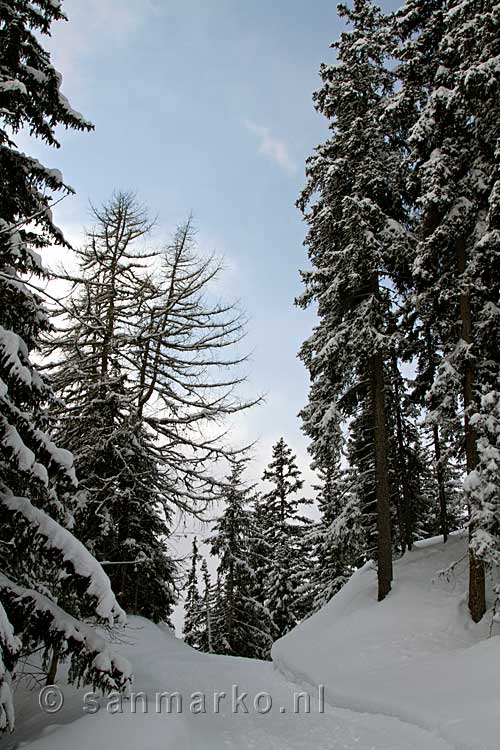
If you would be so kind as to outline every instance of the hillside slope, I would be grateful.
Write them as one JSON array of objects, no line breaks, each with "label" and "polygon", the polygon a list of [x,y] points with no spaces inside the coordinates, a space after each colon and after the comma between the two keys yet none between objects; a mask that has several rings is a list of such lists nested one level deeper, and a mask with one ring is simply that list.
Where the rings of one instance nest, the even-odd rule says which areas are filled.
[{"label": "hillside slope", "polygon": [[[142,701],[137,701],[135,714],[129,701],[124,702],[122,712],[113,714],[106,711],[104,698],[101,710],[93,715],[81,715],[85,691],[63,687],[66,702],[59,713],[44,716],[38,705],[36,692],[24,694],[24,706],[18,706],[18,729],[12,737],[0,740],[0,749],[21,747],[31,750],[191,750],[328,750],[335,748],[351,750],[454,750],[449,744],[421,729],[392,718],[358,713],[326,706],[324,713],[320,713],[316,688],[310,690],[311,699],[310,712],[293,713],[294,693],[303,687],[288,681],[268,662],[202,654],[186,646],[168,631],[140,618],[132,617],[127,633],[128,643],[119,644],[118,650],[133,662],[136,677],[133,690],[146,693],[150,702],[147,713],[142,713]],[[179,691],[183,699],[183,711],[177,715],[175,702],[173,713],[155,713],[155,693]],[[272,709],[266,713],[255,711],[254,699],[261,690],[272,697]],[[197,690],[206,695],[206,712],[194,713],[190,710],[190,697]],[[231,696],[235,685],[239,695],[246,694],[247,714],[240,703],[237,714],[233,711]],[[229,698],[221,700],[219,713],[214,712],[213,693],[224,691]]]},{"label": "hillside slope", "polygon": [[[72,688],[60,683],[65,699],[60,712],[45,715],[38,705],[38,693],[19,687],[16,693],[18,727],[14,735],[0,739],[0,750],[69,750],[222,750],[422,750],[497,750],[500,725],[500,637],[488,637],[490,617],[476,627],[469,622],[464,599],[466,576],[463,570],[451,582],[432,581],[437,571],[465,554],[465,539],[456,535],[445,545],[430,540],[396,563],[394,589],[386,601],[377,604],[375,572],[369,565],[359,571],[326,608],[274,645],[274,663],[203,654],[188,647],[167,629],[135,616],[113,647],[132,662],[136,678],[132,690],[147,697],[147,712],[142,699],[137,700],[135,713],[130,699],[123,701],[120,712],[111,712],[106,698],[100,699],[101,709],[93,715],[83,713],[86,688]],[[177,690],[182,697],[182,711],[156,711],[156,695]],[[293,713],[295,694],[306,689],[310,696],[310,712],[300,702],[300,713]],[[267,712],[256,710],[254,700],[261,690],[273,701]],[[201,693],[205,696],[205,711],[192,711],[192,697]],[[321,713],[318,685],[325,685],[326,708]],[[234,712],[233,689],[245,699]],[[215,712],[214,693],[225,694]]]},{"label": "hillside slope", "polygon": [[[493,623],[490,611],[477,626],[469,618],[466,603],[467,567],[465,534],[454,534],[445,545],[439,538],[419,542],[413,550],[395,563],[395,579],[392,592],[382,603],[376,602],[376,574],[372,564],[363,566],[325,608],[296,628],[273,646],[273,661],[283,674],[302,683],[324,684],[326,699],[330,704],[360,711],[396,717],[432,732],[459,748],[466,750],[498,750],[500,729],[500,625]],[[461,560],[448,581],[437,574],[456,560]]]}]

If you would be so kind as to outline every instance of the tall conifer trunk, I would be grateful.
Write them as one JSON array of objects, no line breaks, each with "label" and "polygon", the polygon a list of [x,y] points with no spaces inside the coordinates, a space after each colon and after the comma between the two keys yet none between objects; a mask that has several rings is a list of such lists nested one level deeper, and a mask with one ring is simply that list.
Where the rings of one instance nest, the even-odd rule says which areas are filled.
[{"label": "tall conifer trunk", "polygon": [[[473,402],[474,370],[472,363],[467,356],[465,364],[463,379],[464,422],[465,436],[466,466],[468,474],[474,470],[478,463],[477,440],[476,431],[470,423],[470,407]],[[483,562],[477,558],[469,548],[469,582],[468,603],[472,619],[477,622],[481,619],[486,610],[485,583],[485,574]],[[460,295],[460,312],[463,340],[468,344],[473,343],[472,328],[472,316],[468,289],[463,289]],[[465,240],[461,237],[457,243],[457,262],[460,276],[465,272],[466,260]],[[469,539],[472,535],[473,531],[472,525],[469,525]]]},{"label": "tall conifer trunk", "polygon": [[[386,415],[385,400],[384,367],[382,354],[376,353],[370,357],[370,381],[373,421],[373,432],[375,467],[377,531],[377,564],[378,586],[378,601],[383,600],[390,590],[393,575],[392,562],[392,547],[390,505],[390,491],[388,475]],[[378,275],[375,271],[372,275],[371,284],[371,292],[376,299],[379,295],[379,286]]]},{"label": "tall conifer trunk", "polygon": [[441,462],[441,446],[438,427],[435,423],[432,429],[434,450],[436,462],[436,476],[438,488],[439,507],[440,515],[440,530],[443,537],[443,542],[446,542],[448,538],[448,518],[446,496],[445,489],[444,474]]},{"label": "tall conifer trunk", "polygon": [[396,434],[398,451],[400,459],[399,463],[401,472],[402,502],[398,510],[400,515],[402,553],[412,549],[413,541],[413,534],[411,514],[411,496],[405,451],[402,417],[401,412],[401,395],[399,390],[398,377],[399,373],[397,359],[396,355],[392,355],[392,365],[394,377],[394,395],[396,423]]},{"label": "tall conifer trunk", "polygon": [[373,411],[376,496],[377,518],[377,560],[378,582],[378,601],[383,600],[390,590],[393,572],[392,567],[392,553],[390,507],[390,492],[388,478],[387,447],[387,441],[385,415],[385,394],[382,355],[378,354],[372,356],[370,361],[372,405]]},{"label": "tall conifer trunk", "polygon": [[[432,428],[433,443],[436,465],[436,479],[438,487],[439,510],[440,516],[440,530],[443,537],[443,542],[446,542],[448,538],[448,516],[443,466],[441,460],[441,443],[438,424],[433,423]],[[434,382],[435,374],[434,356],[435,356],[433,340],[430,328],[426,329],[426,345],[431,377],[431,381]]]}]

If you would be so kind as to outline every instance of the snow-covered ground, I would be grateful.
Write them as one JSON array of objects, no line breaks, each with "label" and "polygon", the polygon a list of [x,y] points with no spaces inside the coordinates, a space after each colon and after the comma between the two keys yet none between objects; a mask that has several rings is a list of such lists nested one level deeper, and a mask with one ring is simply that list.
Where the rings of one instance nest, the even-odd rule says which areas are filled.
[{"label": "snow-covered ground", "polygon": [[[375,572],[372,565],[367,565],[355,574],[344,589],[319,613],[303,623],[273,646],[273,660],[282,673],[302,683],[324,683],[327,703],[359,711],[395,717],[425,729],[444,739],[454,747],[466,750],[498,750],[500,741],[500,626],[493,622],[490,611],[477,626],[470,620],[466,602],[467,574],[466,536],[462,533],[452,535],[445,545],[439,537],[418,543],[413,551],[395,562],[393,590],[383,603],[376,603]],[[437,574],[456,561],[460,561],[448,581]]]},{"label": "snow-covered ground", "polygon": [[[459,575],[451,584],[431,583],[434,573],[465,552],[465,540],[455,537],[447,544],[421,545],[397,564],[395,589],[383,604],[375,602],[375,572],[366,566],[328,606],[275,645],[273,664],[243,659],[200,654],[186,646],[167,629],[140,618],[131,618],[125,641],[115,648],[133,662],[135,674],[134,693],[144,691],[148,699],[148,713],[142,713],[144,699],[137,697],[135,714],[130,701],[123,701],[121,713],[109,713],[118,706],[101,698],[101,710],[88,716],[83,712],[85,689],[64,688],[65,704],[58,713],[47,715],[39,709],[37,694],[17,694],[17,730],[13,736],[0,740],[1,750],[18,746],[35,750],[198,750],[245,749],[266,750],[450,750],[457,748],[497,750],[500,725],[500,638],[487,638],[489,621],[477,626],[468,625],[464,601],[464,579]],[[178,715],[176,699],[172,700],[172,713],[167,713],[166,702],[156,711],[157,693],[179,691],[184,709]],[[310,711],[306,713],[306,699],[293,697],[306,689],[310,695]],[[325,686],[326,706],[321,714],[321,683]],[[226,693],[218,699],[219,713],[214,710],[215,693]],[[201,692],[205,698],[205,713],[196,713],[202,706]],[[233,695],[249,694],[238,704]],[[297,700],[301,713],[292,712]],[[256,707],[255,696],[264,691]]]}]

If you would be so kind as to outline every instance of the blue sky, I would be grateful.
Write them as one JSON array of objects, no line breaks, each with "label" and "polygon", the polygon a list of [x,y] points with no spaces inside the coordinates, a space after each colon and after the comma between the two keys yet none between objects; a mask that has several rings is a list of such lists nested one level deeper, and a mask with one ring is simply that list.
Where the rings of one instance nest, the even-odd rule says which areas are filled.
[{"label": "blue sky", "polygon": [[328,0],[276,0],[272,3],[243,0],[66,0],[62,3],[70,22],[55,24],[49,46],[54,63],[63,75],[63,90],[74,106],[96,125],[93,134],[61,132],[61,151],[28,147],[49,166],[59,168],[78,193],[58,206],[54,217],[72,241],[78,242],[88,217],[88,201],[98,204],[115,189],[133,189],[159,218],[157,240],[167,239],[176,224],[193,211],[202,249],[225,256],[226,271],[220,285],[226,296],[239,298],[250,319],[246,344],[252,355],[248,368],[250,392],[266,394],[266,403],[235,421],[235,440],[259,440],[253,478],[257,479],[270,456],[271,446],[282,434],[296,452],[309,480],[306,442],[296,415],[307,399],[308,377],[296,354],[301,343],[311,332],[314,314],[294,308],[293,299],[301,290],[297,269],[307,264],[303,242],[305,227],[294,204],[304,182],[304,159],[327,135],[326,122],[314,110],[310,96],[319,83],[318,70],[321,61],[334,61],[329,45],[340,29],[335,3]]},{"label": "blue sky", "polygon": [[[314,111],[311,96],[319,84],[318,65],[335,59],[329,46],[341,30],[334,1],[275,0],[271,3],[256,0],[67,0],[62,3],[70,22],[56,24],[48,44],[55,65],[63,75],[63,91],[74,106],[96,125],[93,134],[60,132],[62,147],[58,152],[22,140],[20,145],[51,167],[58,167],[77,195],[62,202],[55,211],[55,219],[72,242],[79,243],[84,225],[89,222],[88,201],[99,204],[115,189],[133,189],[158,217],[157,244],[167,239],[177,224],[193,211],[201,249],[224,256],[226,268],[219,287],[225,296],[239,299],[249,318],[246,347],[250,352],[248,393],[266,393],[266,403],[235,419],[233,434],[236,442],[258,441],[251,479],[257,481],[270,458],[272,445],[282,434],[295,451],[308,484],[314,481],[297,413],[307,400],[308,376],[296,355],[302,341],[310,335],[315,316],[293,306],[293,299],[301,290],[298,269],[308,264],[302,243],[306,229],[294,204],[304,183],[304,160],[327,136],[327,122]],[[180,557],[189,550],[191,536],[174,543]],[[179,607],[174,619],[179,627],[183,614]],[[209,529],[196,527],[203,539]]]}]

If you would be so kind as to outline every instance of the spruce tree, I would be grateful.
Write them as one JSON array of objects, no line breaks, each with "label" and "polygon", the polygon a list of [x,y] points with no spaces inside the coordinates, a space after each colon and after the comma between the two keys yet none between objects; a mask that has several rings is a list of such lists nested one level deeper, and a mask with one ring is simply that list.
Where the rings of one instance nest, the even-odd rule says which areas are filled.
[{"label": "spruce tree", "polygon": [[51,210],[55,195],[72,193],[58,170],[49,169],[17,148],[14,137],[23,129],[51,146],[59,147],[55,132],[57,126],[88,131],[93,126],[73,110],[60,90],[61,76],[53,67],[40,39],[50,33],[51,23],[65,18],[59,3],[47,0],[19,1],[0,5],[0,252],[0,501],[2,516],[0,542],[0,731],[14,727],[11,683],[15,665],[20,656],[42,647],[45,661],[70,660],[69,679],[89,681],[104,689],[120,688],[128,678],[126,664],[111,657],[103,639],[95,633],[91,625],[72,615],[112,625],[115,620],[124,621],[124,613],[115,600],[107,575],[84,546],[72,534],[71,498],[77,484],[72,455],[55,444],[48,430],[46,411],[54,401],[51,388],[32,361],[41,335],[50,325],[36,285],[46,274],[38,251],[52,244],[68,246],[60,230],[53,224]]},{"label": "spruce tree", "polygon": [[332,462],[325,471],[318,471],[322,483],[317,488],[316,497],[320,518],[313,526],[307,538],[312,548],[313,571],[311,577],[311,587],[312,591],[311,612],[317,611],[329,601],[342,587],[356,568],[364,561],[365,549],[364,529],[360,505],[351,488],[352,480],[351,473]]},{"label": "spruce tree", "polygon": [[[399,15],[403,87],[398,98],[412,125],[410,133],[411,158],[413,163],[413,198],[419,210],[419,239],[413,264],[413,279],[417,311],[421,319],[434,323],[444,357],[432,387],[435,398],[434,412],[445,421],[452,399],[462,406],[467,479],[465,487],[470,508],[469,607],[473,620],[480,620],[486,609],[484,564],[493,564],[496,556],[485,550],[499,549],[499,543],[483,506],[484,493],[488,491],[489,479],[480,467],[476,424],[482,424],[482,407],[495,397],[499,371],[498,334],[499,255],[498,250],[498,199],[499,77],[497,61],[499,52],[499,21],[496,2],[407,3]],[[482,435],[482,451],[496,447],[487,429]],[[490,545],[484,545],[484,534],[490,534]]]},{"label": "spruce tree", "polygon": [[[409,329],[409,350],[415,358],[416,374],[411,384],[411,401],[424,415],[422,427],[422,443],[432,457],[431,469],[434,477],[434,486],[430,492],[436,497],[439,519],[439,529],[432,523],[432,534],[439,532],[446,543],[450,531],[457,529],[463,524],[464,518],[463,508],[464,503],[459,490],[460,476],[465,467],[460,448],[463,432],[459,413],[458,394],[449,392],[445,395],[437,378],[437,374],[443,363],[442,352],[433,326],[429,320],[421,321],[416,320]],[[446,397],[446,410],[442,398]]]},{"label": "spruce tree", "polygon": [[207,653],[225,653],[227,646],[224,638],[223,617],[220,604],[220,587],[219,580],[215,593],[211,582],[211,578],[206,559],[203,559],[201,565],[201,575],[203,583],[203,589],[200,612],[201,616],[200,621],[200,627],[201,633],[199,639],[199,649]]},{"label": "spruce tree", "polygon": [[289,632],[302,618],[297,605],[298,601],[297,590],[300,581],[296,567],[293,552],[290,548],[290,540],[284,528],[279,527],[273,545],[273,551],[267,587],[268,591],[266,604],[272,616],[274,640]]},{"label": "spruce tree", "polygon": [[298,202],[309,228],[305,241],[313,269],[301,273],[306,290],[297,303],[304,307],[317,302],[319,323],[299,354],[312,376],[309,403],[302,413],[304,429],[312,441],[311,450],[315,462],[323,467],[325,448],[333,441],[342,442],[340,425],[357,411],[357,404],[363,400],[366,408],[367,433],[375,524],[374,544],[378,570],[378,597],[382,600],[390,590],[392,577],[391,493],[389,482],[389,441],[386,410],[386,366],[394,348],[394,338],[391,332],[391,291],[389,282],[399,264],[399,258],[406,241],[406,213],[403,197],[400,144],[386,115],[385,103],[394,86],[394,75],[387,62],[392,40],[388,22],[376,6],[366,0],[355,0],[352,9],[339,5],[339,14],[351,24],[352,30],[341,34],[339,41],[333,45],[337,53],[337,65],[321,65],[322,88],[314,95],[316,109],[328,119],[331,135],[306,162],[307,184]]},{"label": "spruce tree", "polygon": [[[387,409],[390,433],[390,481],[395,511],[394,526],[398,528],[399,546],[402,553],[412,549],[414,541],[426,536],[435,536],[443,527],[442,507],[438,498],[440,486],[434,479],[432,472],[432,464],[425,452],[422,441],[424,430],[421,420],[420,404],[415,402],[415,390],[411,391],[411,384],[402,377],[398,358],[395,353],[389,366],[387,401]],[[441,465],[443,488],[445,495],[446,530],[452,521],[453,513],[450,498],[450,519],[447,518],[446,502],[447,490]]]},{"label": "spruce tree", "polygon": [[[267,562],[261,567],[260,574],[265,580],[266,602],[275,624],[275,637],[281,636],[292,627],[291,622],[296,623],[310,612],[310,604],[307,599],[307,594],[310,590],[309,582],[310,568],[310,550],[307,540],[306,532],[310,524],[310,520],[299,513],[301,507],[312,502],[299,494],[304,484],[294,453],[281,437],[272,449],[272,460],[263,473],[263,480],[271,484],[271,489],[261,495],[259,501],[261,521],[261,533],[267,546]],[[284,616],[283,596],[290,606],[290,615],[288,619]],[[284,580],[288,575],[288,583]],[[290,589],[290,581],[294,583]]]},{"label": "spruce tree", "polygon": [[302,490],[304,482],[301,478],[301,473],[297,466],[296,457],[289,446],[285,442],[281,437],[272,449],[272,460],[263,473],[263,480],[271,483],[272,489],[262,495],[261,502],[270,526],[271,534],[281,529],[290,531],[290,523],[295,519],[299,520],[298,511],[302,504],[309,502],[296,495]]},{"label": "spruce tree", "polygon": [[223,616],[218,623],[218,640],[222,642],[224,653],[255,658],[268,658],[272,641],[270,619],[266,607],[253,596],[256,572],[252,567],[252,540],[254,536],[253,518],[251,512],[253,487],[245,486],[242,479],[245,462],[241,460],[235,464],[227,481],[223,512],[215,526],[211,546],[212,554],[217,555],[219,559],[218,571],[222,585],[221,600]]},{"label": "spruce tree", "polygon": [[189,645],[195,648],[200,648],[200,639],[202,630],[200,626],[200,619],[202,615],[202,601],[199,590],[198,579],[198,565],[201,557],[198,551],[197,537],[195,537],[192,544],[191,565],[184,589],[184,620],[183,631],[184,641]]}]

